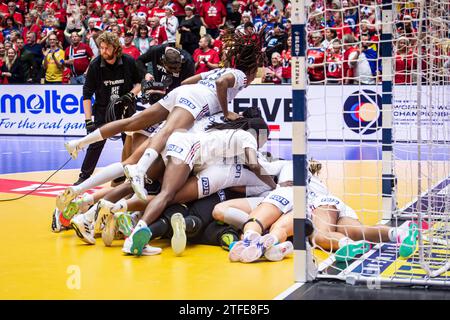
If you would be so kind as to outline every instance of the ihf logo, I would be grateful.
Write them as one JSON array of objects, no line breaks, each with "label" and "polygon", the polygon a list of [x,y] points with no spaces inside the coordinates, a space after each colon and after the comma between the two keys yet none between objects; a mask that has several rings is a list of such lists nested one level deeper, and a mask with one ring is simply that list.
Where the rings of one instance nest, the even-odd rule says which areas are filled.
[{"label": "ihf logo", "polygon": [[380,129],[382,124],[381,100],[381,96],[370,90],[364,89],[362,90],[353,92],[347,99],[344,104],[344,120],[347,126],[353,131],[358,134],[367,135],[374,133]]}]

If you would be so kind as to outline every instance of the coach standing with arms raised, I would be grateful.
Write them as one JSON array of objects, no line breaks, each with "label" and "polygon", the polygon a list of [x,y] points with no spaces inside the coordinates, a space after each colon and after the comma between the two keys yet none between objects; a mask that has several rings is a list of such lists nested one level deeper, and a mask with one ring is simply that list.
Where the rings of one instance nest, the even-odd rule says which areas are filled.
[{"label": "coach standing with arms raised", "polygon": [[[112,99],[118,99],[119,105],[129,105],[135,103],[135,97],[140,91],[142,78],[139,72],[134,59],[130,56],[122,54],[122,48],[118,38],[115,34],[109,32],[105,32],[96,39],[100,53],[90,64],[83,89],[83,103],[87,133],[89,134],[106,123],[106,114],[110,103]],[[90,177],[95,169],[106,140],[102,140],[89,146],[81,168],[79,179],[75,184],[79,184]],[[92,98],[95,93],[95,102],[92,107]]]}]

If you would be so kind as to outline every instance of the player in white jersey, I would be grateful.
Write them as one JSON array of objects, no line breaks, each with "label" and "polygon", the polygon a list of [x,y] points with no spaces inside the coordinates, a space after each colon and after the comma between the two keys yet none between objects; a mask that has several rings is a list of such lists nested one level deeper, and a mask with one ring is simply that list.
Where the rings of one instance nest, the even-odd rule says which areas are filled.
[{"label": "player in white jersey", "polygon": [[155,136],[149,144],[142,157],[136,165],[128,165],[124,166],[125,174],[131,181],[136,194],[140,199],[145,200],[146,192],[144,186],[144,177],[148,169],[164,149],[168,137],[176,130],[182,129],[187,130],[192,127],[193,123],[200,118],[221,110],[227,120],[238,120],[239,115],[228,110],[228,102],[235,98],[238,92],[245,88],[255,79],[258,68],[262,60],[260,42],[247,43],[240,40],[240,36],[237,34],[227,61],[233,68],[220,69],[194,76],[183,81],[182,86],[172,91],[161,100],[132,119],[124,119],[107,124],[83,138],[66,143],[66,147],[72,157],[76,157],[79,150],[87,145],[107,138],[124,131],[136,131],[167,119],[165,125]]},{"label": "player in white jersey", "polygon": [[[312,219],[315,231],[310,240],[318,246],[325,250],[336,251],[335,256],[337,261],[348,261],[354,259],[356,255],[366,253],[371,247],[370,242],[395,242],[400,244],[402,255],[409,256],[415,251],[416,225],[408,224],[400,228],[393,228],[382,225],[370,226],[362,225],[353,209],[348,206],[338,198],[331,195],[327,188],[316,176],[320,171],[321,167],[320,163],[314,161],[310,163],[308,183],[308,199],[309,207],[307,217]],[[292,243],[288,243],[287,238],[293,235],[293,192],[292,187],[278,187],[263,199],[259,198],[249,199],[234,199],[217,205],[213,212],[215,218],[243,229],[244,233],[243,240],[237,243],[231,248],[229,257],[231,261],[252,262],[259,259],[263,254],[268,260],[275,261],[281,260],[284,256],[293,251]],[[285,170],[286,177],[292,177],[291,172]],[[293,183],[282,178],[278,182],[287,183]],[[269,227],[270,229],[268,234],[261,236]]]},{"label": "player in white jersey", "polygon": [[167,142],[166,154],[168,160],[162,186],[161,191],[150,203],[146,208],[143,218],[139,221],[130,237],[124,242],[124,249],[136,255],[141,255],[143,247],[147,244],[151,237],[151,232],[148,226],[158,218],[176,194],[185,184],[194,166],[202,167],[206,165],[221,162],[225,159],[239,159],[241,164],[245,164],[260,180],[272,187],[276,186],[270,176],[262,175],[263,171],[257,160],[256,150],[266,142],[268,134],[268,126],[262,118],[242,118],[237,120],[221,124],[214,124],[208,134],[197,134],[176,132],[172,134]]}]

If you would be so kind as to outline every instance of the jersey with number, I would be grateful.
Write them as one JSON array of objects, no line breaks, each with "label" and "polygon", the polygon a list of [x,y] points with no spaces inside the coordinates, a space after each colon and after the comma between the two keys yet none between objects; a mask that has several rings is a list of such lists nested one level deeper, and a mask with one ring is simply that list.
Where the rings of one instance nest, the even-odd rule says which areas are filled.
[{"label": "jersey with number", "polygon": [[[321,48],[312,48],[307,51],[307,59],[308,65],[317,64],[323,64],[324,62],[325,57],[325,53],[323,49]],[[311,79],[315,81],[319,81],[324,80],[325,74],[324,70],[324,66],[317,66],[313,68],[308,68],[308,72],[310,75]]]},{"label": "jersey with number", "polygon": [[326,61],[326,74],[327,78],[340,79],[342,79],[343,75],[343,56],[341,53],[337,53],[333,52],[329,51],[331,52],[327,52]]},{"label": "jersey with number", "polygon": [[227,97],[228,101],[232,101],[236,96],[239,92],[247,86],[247,78],[245,74],[241,71],[236,69],[230,68],[223,68],[219,69],[215,69],[211,71],[207,72],[201,73],[201,79],[198,83],[204,86],[209,89],[209,91],[217,95],[216,80],[223,76],[227,74],[231,74],[235,77],[235,82],[233,87],[227,89]]}]

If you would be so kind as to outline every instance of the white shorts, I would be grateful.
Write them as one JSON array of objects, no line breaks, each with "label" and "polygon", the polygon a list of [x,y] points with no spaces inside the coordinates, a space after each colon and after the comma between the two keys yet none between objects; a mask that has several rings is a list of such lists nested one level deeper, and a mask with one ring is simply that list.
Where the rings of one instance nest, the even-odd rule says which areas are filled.
[{"label": "white shorts", "polygon": [[159,103],[170,112],[176,107],[180,107],[190,112],[195,120],[197,120],[215,113],[219,112],[221,108],[217,108],[217,103],[212,102],[214,98],[211,93],[200,86],[194,85],[184,85],[176,88],[170,92],[163,98],[159,100]]},{"label": "white shorts", "polygon": [[264,197],[250,197],[245,199],[247,200],[247,201],[252,211],[266,198]]},{"label": "white shorts", "polygon": [[278,187],[267,195],[262,202],[265,203],[269,203],[274,205],[284,214],[288,213],[289,211],[293,210],[293,188],[291,187]]},{"label": "white shorts", "polygon": [[357,220],[358,220],[358,217],[355,211],[344,203],[343,201],[338,198],[334,196],[324,195],[326,196],[320,196],[315,199],[311,207],[311,211],[318,207],[328,205],[335,206],[338,211],[338,219],[341,218],[345,217],[350,218]]},{"label": "white shorts", "polygon": [[169,138],[166,144],[166,149],[165,158],[170,156],[181,160],[187,164],[190,168],[192,170],[196,161],[200,155],[200,142],[196,139],[194,135],[190,135],[185,133],[177,132],[173,132]]},{"label": "white shorts", "polygon": [[214,193],[222,189],[238,186],[245,186],[259,184],[264,184],[254,173],[249,170],[244,168],[242,164],[232,164],[228,165],[211,165],[198,172],[196,175],[198,179],[198,194],[200,199]]}]

